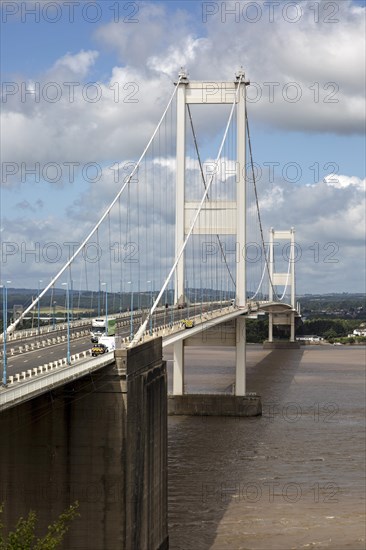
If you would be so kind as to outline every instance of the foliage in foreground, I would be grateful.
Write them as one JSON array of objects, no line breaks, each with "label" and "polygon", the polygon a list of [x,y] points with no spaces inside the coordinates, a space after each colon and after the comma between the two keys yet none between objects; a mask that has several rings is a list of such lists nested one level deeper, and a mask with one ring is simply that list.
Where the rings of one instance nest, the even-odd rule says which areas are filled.
[{"label": "foliage in foreground", "polygon": [[35,532],[37,521],[37,517],[35,512],[31,510],[26,518],[21,517],[18,521],[14,530],[5,537],[3,532],[4,528],[2,521],[2,516],[4,505],[0,505],[0,550],[55,550],[61,543],[64,536],[69,529],[69,525],[74,519],[81,515],[77,512],[79,505],[77,500],[57,518],[52,524],[48,526],[47,533],[41,538],[36,537]]}]

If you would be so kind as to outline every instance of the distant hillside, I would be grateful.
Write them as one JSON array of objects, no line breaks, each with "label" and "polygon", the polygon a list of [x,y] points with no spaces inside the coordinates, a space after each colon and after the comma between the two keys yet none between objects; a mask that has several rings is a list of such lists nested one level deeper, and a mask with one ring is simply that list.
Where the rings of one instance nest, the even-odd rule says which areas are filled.
[{"label": "distant hillside", "polygon": [[366,319],[366,299],[365,294],[357,293],[340,293],[338,294],[312,295],[300,296],[298,299],[301,305],[301,315],[306,318],[323,317],[358,319]]}]

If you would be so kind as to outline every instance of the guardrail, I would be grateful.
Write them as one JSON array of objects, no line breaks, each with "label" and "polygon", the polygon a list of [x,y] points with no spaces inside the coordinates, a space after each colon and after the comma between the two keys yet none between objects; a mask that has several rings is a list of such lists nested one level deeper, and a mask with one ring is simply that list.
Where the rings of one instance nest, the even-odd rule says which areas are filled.
[{"label": "guardrail", "polygon": [[[13,385],[15,383],[24,381],[34,377],[48,372],[63,366],[68,366],[67,362],[67,358],[62,358],[33,368],[14,375],[10,375],[8,379],[8,387]],[[91,350],[87,350],[75,354],[70,357],[71,364],[75,362],[86,358],[91,355]]]},{"label": "guardrail", "polygon": [[[59,323],[54,327],[48,325],[46,326],[41,326],[38,333],[38,328],[34,328],[21,330],[16,330],[12,333],[7,336],[7,341],[9,342],[12,340],[18,340],[24,338],[32,337],[44,334],[48,334],[59,331],[67,330],[67,322]],[[70,322],[70,327],[73,328],[81,326],[91,325],[92,318],[88,319],[82,319]],[[130,319],[131,313],[127,311],[122,313],[115,313],[111,312],[109,316],[119,319],[123,318]],[[147,311],[143,309],[144,310],[133,310],[133,318],[142,314]],[[166,310],[165,306],[162,306],[158,308],[157,307],[156,312],[161,312]],[[212,304],[217,304],[221,302],[212,302]],[[194,307],[194,304],[191,306]]]},{"label": "guardrail", "polygon": [[[65,334],[59,336],[53,335],[45,339],[38,340],[29,344],[25,344],[21,346],[15,347],[10,347],[10,343],[9,341],[8,353],[10,357],[26,352],[34,351],[38,349],[44,348],[52,345],[59,344],[67,341],[67,335]],[[89,335],[90,332],[89,329],[73,332],[70,335],[70,339],[73,340]],[[130,325],[130,318],[118,323],[118,327],[126,327]],[[154,329],[154,334],[163,328],[168,330],[172,325],[170,324],[165,324]],[[123,339],[124,344],[125,343],[129,342],[129,338],[127,337]],[[0,353],[0,360],[3,356],[3,351],[1,348]],[[177,325],[182,321],[178,320],[172,324]]]},{"label": "guardrail", "polygon": [[[64,330],[67,330],[67,323],[65,322],[63,323],[58,323],[55,327],[51,326],[41,326],[38,333],[38,328],[34,328],[21,330],[17,330],[7,336],[7,342],[9,343],[15,340],[19,340],[23,339],[42,335],[46,335]],[[71,329],[84,326],[91,326],[92,319],[83,319],[79,320],[70,322],[70,327]],[[110,316],[119,319],[127,318],[130,319],[132,313],[128,312],[121,313],[111,313]],[[133,313],[133,317],[140,315],[145,311],[141,310],[135,310]],[[158,310],[163,310],[166,309],[162,307]]]},{"label": "guardrail", "polygon": [[[67,334],[56,336],[55,334],[51,337],[44,339],[35,341],[28,344],[24,343],[23,345],[16,347],[10,347],[10,341],[8,346],[8,352],[9,356],[14,356],[14,355],[26,352],[33,351],[53,345],[62,343],[67,341]],[[77,331],[70,334],[70,340],[75,340],[83,337],[89,335],[90,331],[88,330],[80,330],[82,331]],[[4,357],[2,348],[0,351],[0,358]]]},{"label": "guardrail", "polygon": [[[16,340],[54,333],[63,330],[67,330],[67,323],[61,323],[63,324],[58,324],[54,327],[46,326],[41,327],[38,333],[38,328],[19,330],[15,331],[7,336],[7,341],[10,342]],[[73,328],[89,325],[91,324],[91,320],[81,320],[77,321],[70,322],[70,327]]]}]

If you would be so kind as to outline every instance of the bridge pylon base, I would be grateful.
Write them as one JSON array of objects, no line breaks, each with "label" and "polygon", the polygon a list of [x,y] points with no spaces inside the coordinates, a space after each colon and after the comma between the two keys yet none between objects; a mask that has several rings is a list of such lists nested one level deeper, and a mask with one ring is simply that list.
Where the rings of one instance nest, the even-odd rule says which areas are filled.
[{"label": "bridge pylon base", "polygon": [[168,415],[207,416],[218,416],[245,417],[260,416],[262,413],[262,407],[261,396],[254,394],[248,394],[243,396],[212,394],[187,394],[183,395],[168,395]]}]

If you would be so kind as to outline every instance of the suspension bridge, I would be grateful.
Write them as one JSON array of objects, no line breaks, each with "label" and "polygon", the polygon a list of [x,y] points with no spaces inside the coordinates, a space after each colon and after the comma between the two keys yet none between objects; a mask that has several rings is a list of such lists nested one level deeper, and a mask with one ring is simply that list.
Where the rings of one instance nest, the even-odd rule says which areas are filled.
[{"label": "suspension bridge", "polygon": [[[15,386],[27,382],[32,396],[35,385],[47,389],[47,378],[54,384],[55,373],[50,377],[52,366],[42,365],[20,375],[9,377],[7,366],[8,349],[23,318],[48,303],[55,309],[55,289],[65,287],[65,310],[70,328],[70,300],[79,307],[84,295],[90,296],[90,305],[96,308],[97,315],[121,315],[121,300],[129,296],[130,334],[117,340],[120,346],[130,348],[157,337],[163,337],[163,345],[174,344],[173,394],[184,394],[184,345],[191,339],[217,326],[231,323],[231,339],[226,332],[224,343],[216,330],[216,344],[234,345],[236,349],[235,396],[245,396],[245,319],[269,312],[269,343],[273,343],[273,326],[277,324],[290,326],[290,342],[295,342],[295,318],[298,314],[295,293],[295,251],[294,230],[270,231],[267,241],[263,229],[246,105],[246,88],[249,84],[243,71],[239,71],[232,82],[213,82],[191,81],[182,69],[166,107],[138,161],[126,163],[131,172],[126,176],[126,164],[115,167],[114,185],[108,184],[108,192],[112,199],[82,242],[58,272],[12,324],[7,324],[6,283],[3,283],[3,387],[1,398],[10,390],[6,402],[12,403],[11,392],[26,394]],[[89,370],[114,360],[113,354],[96,360],[68,352],[67,357],[54,365],[66,367],[56,375],[58,380],[68,380],[71,375],[70,366],[81,375]],[[215,141],[219,144],[216,156],[212,156],[205,145],[203,153],[199,134],[205,108],[214,121]],[[280,240],[287,242],[287,267],[280,272],[276,271],[274,242]],[[218,125],[224,115],[227,119],[220,139]],[[189,324],[181,322],[178,308],[183,309]],[[165,308],[164,320],[156,321],[160,309]],[[76,280],[80,290],[75,290]]]},{"label": "suspension bridge", "polygon": [[[241,69],[230,82],[191,81],[182,69],[164,110],[138,161],[115,164],[113,178],[108,167],[98,205],[105,203],[100,211],[95,211],[96,223],[90,224],[90,208],[81,223],[89,227],[85,239],[77,245],[56,274],[50,277],[47,268],[38,283],[37,296],[8,324],[8,274],[3,274],[2,386],[0,390],[0,418],[2,437],[0,468],[6,520],[10,524],[28,513],[28,505],[39,512],[41,525],[47,527],[51,522],[50,512],[61,513],[76,497],[81,504],[81,517],[64,540],[67,548],[114,548],[150,550],[168,548],[167,499],[167,413],[176,414],[225,414],[237,416],[261,415],[260,397],[246,390],[246,320],[269,314],[268,347],[295,347],[295,320],[299,315],[295,291],[295,234],[293,228],[270,229],[269,233],[263,228],[246,103],[246,87],[250,84]],[[235,379],[231,395],[185,395],[185,346],[232,346],[235,350]],[[74,319],[74,312],[87,307],[96,317],[115,318],[117,325],[114,350],[97,357],[90,356],[90,319]],[[162,348],[173,346],[173,395],[167,399],[167,373]],[[34,355],[48,359],[25,370],[15,368],[15,362]],[[21,321],[37,312],[37,328],[21,330]],[[274,327],[286,327],[288,340],[275,341]],[[278,242],[284,243],[285,256],[278,254]],[[57,323],[61,304],[65,320]],[[90,486],[97,491],[95,498],[89,499]],[[205,131],[208,119],[213,129]],[[40,322],[49,316],[50,324]],[[26,491],[28,502],[21,496]]]}]

